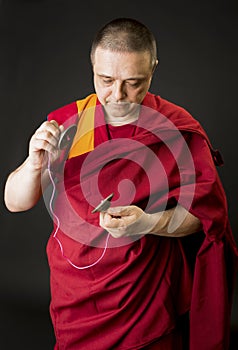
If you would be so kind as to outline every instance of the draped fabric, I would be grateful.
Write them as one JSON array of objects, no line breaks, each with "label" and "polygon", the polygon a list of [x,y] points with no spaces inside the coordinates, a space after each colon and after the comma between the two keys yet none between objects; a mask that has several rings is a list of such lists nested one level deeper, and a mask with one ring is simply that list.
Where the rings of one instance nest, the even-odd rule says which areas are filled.
[{"label": "draped fabric", "polygon": [[[78,130],[71,148],[64,151],[54,169],[57,180],[57,193],[54,210],[60,221],[60,227],[55,226],[47,246],[47,251],[51,274],[51,314],[56,336],[57,349],[77,350],[82,349],[141,349],[176,331],[181,316],[190,311],[190,350],[228,349],[230,326],[230,316],[234,279],[237,268],[237,250],[229,224],[225,194],[216,169],[222,163],[219,152],[213,149],[206,134],[201,126],[186,110],[148,92],[143,102],[137,122],[118,127],[105,124],[103,109],[94,94],[56,110],[49,115],[49,120],[55,119],[66,127],[73,123],[78,123]],[[180,204],[201,220],[204,231],[181,238],[160,237],[155,235],[135,236],[131,239],[116,239],[109,237],[107,249],[105,250],[108,234],[99,227],[99,215],[90,213],[100,200],[113,192],[112,205],[136,205],[149,213],[162,211]],[[97,264],[89,268],[82,268],[91,265],[103,256]],[[56,229],[59,242],[55,239]]]}]

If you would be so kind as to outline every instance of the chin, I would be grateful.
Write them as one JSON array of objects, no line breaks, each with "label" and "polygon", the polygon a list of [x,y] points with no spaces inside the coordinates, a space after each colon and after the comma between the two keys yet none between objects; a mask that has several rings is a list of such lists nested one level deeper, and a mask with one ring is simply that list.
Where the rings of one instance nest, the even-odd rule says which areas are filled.
[{"label": "chin", "polygon": [[131,104],[127,102],[128,103],[109,103],[105,105],[106,112],[111,115],[115,117],[120,117],[126,115],[130,112],[131,108]]},{"label": "chin", "polygon": [[117,117],[122,117],[132,113],[136,111],[138,106],[136,103],[133,103],[125,101],[126,102],[114,103],[107,103],[105,106],[106,112],[111,115]]}]

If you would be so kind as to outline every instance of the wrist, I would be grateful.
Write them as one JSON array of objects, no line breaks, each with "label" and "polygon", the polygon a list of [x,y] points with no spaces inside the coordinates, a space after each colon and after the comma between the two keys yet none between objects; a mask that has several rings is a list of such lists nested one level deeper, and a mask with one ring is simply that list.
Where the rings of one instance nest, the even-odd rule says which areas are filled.
[{"label": "wrist", "polygon": [[37,163],[28,156],[28,157],[25,162],[24,165],[25,169],[30,173],[33,175],[40,175],[42,171],[42,164]]},{"label": "wrist", "polygon": [[154,222],[154,226],[153,227],[149,233],[151,234],[162,235],[164,236],[167,235],[168,231],[168,227],[170,220],[170,210],[164,210],[166,211],[151,214],[147,214],[151,216],[151,221]]}]

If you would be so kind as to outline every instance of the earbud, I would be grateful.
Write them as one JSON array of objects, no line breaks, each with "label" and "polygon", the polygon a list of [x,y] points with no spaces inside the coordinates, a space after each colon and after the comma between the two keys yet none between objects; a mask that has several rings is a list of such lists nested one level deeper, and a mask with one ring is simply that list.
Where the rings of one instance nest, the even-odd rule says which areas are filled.
[{"label": "earbud", "polygon": [[58,143],[58,148],[61,150],[65,149],[70,144],[71,144],[75,135],[77,130],[77,125],[75,124],[73,124],[70,126],[62,132]]},{"label": "earbud", "polygon": [[112,192],[110,195],[103,200],[101,202],[96,208],[92,210],[92,213],[101,212],[105,211],[110,207],[110,203],[114,195]]}]

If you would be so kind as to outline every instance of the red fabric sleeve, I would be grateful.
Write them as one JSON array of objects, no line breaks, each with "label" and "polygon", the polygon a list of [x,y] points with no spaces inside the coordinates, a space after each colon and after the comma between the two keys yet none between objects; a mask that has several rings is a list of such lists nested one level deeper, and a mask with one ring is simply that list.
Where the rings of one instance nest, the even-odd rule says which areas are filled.
[{"label": "red fabric sleeve", "polygon": [[205,234],[205,238],[197,254],[195,265],[191,304],[190,321],[190,350],[210,350],[212,349],[221,350],[229,349],[230,318],[232,299],[232,294],[237,268],[238,256],[237,249],[232,235],[228,218],[228,214],[225,194],[220,180],[208,145],[205,139],[198,135],[193,135],[189,146],[193,156],[196,172],[196,187],[194,199],[190,211],[201,220]]}]

